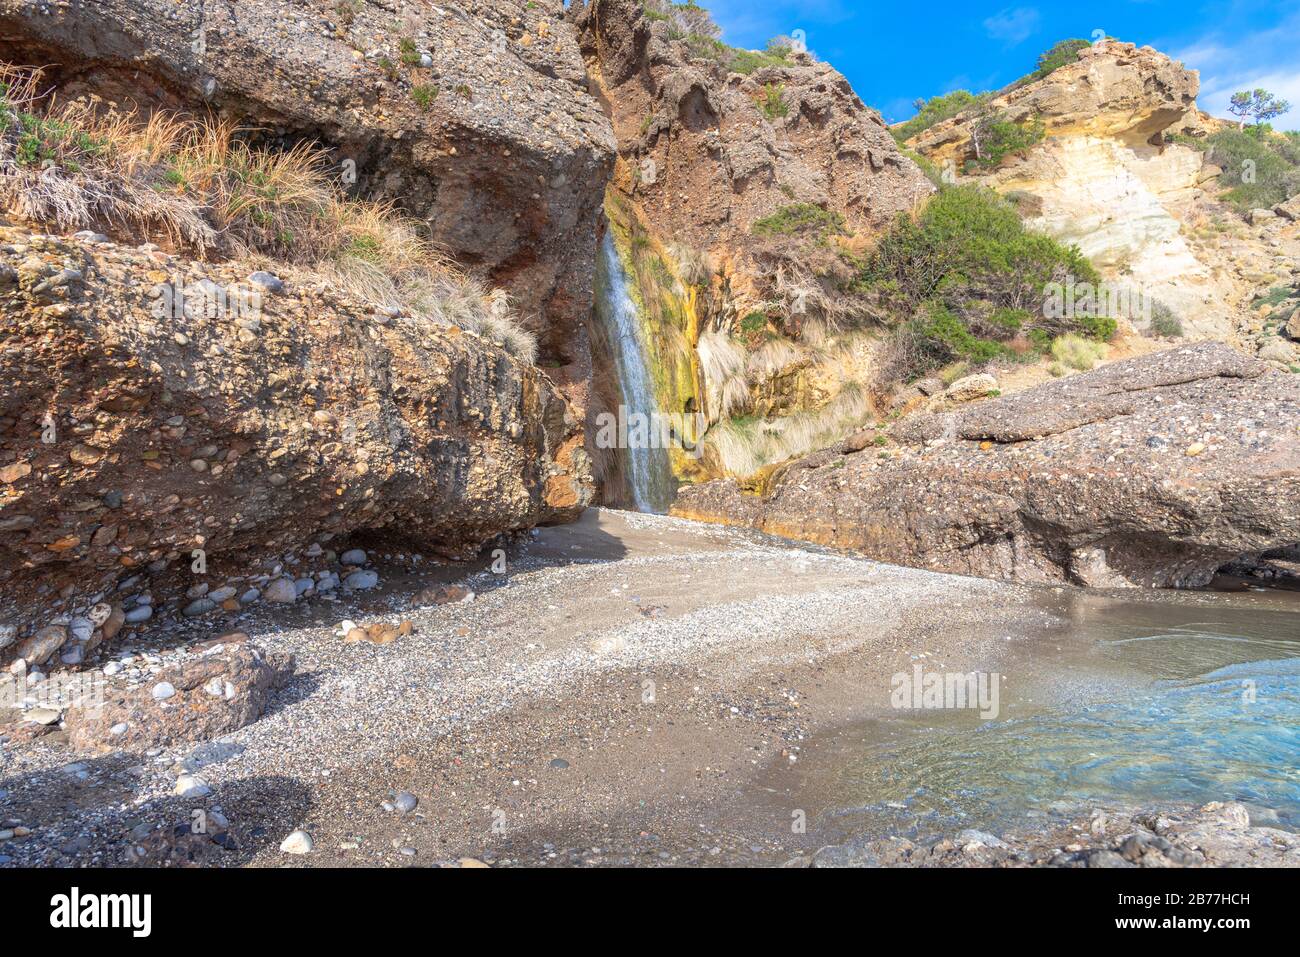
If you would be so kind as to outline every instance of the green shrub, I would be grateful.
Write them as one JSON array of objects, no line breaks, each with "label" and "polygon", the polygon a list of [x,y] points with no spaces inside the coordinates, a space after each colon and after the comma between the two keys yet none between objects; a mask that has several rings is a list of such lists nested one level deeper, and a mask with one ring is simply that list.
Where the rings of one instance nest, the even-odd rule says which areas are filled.
[{"label": "green shrub", "polygon": [[432,106],[439,93],[439,86],[430,84],[418,84],[412,88],[411,95],[417,106],[423,111],[428,111]]},{"label": "green shrub", "polygon": [[730,56],[724,64],[729,72],[749,75],[762,68],[790,66],[788,49],[776,48],[769,45],[768,51],[754,51],[728,47],[724,48]]},{"label": "green shrub", "polygon": [[402,63],[407,66],[415,66],[419,64],[421,60],[421,55],[416,45],[414,40],[408,37],[403,37],[399,39],[399,58]]},{"label": "green shrub", "polygon": [[763,311],[752,311],[742,318],[740,322],[740,328],[743,334],[752,336],[762,332],[767,326],[769,322],[768,316]]},{"label": "green shrub", "polygon": [[1270,288],[1266,293],[1259,296],[1252,304],[1252,308],[1259,309],[1267,305],[1275,307],[1287,299],[1291,297],[1291,288],[1284,286],[1278,286]]},{"label": "green shrub", "polygon": [[783,207],[773,214],[757,221],[751,227],[753,234],[761,236],[788,235],[813,231],[823,237],[829,233],[843,231],[844,219],[839,213],[809,203],[797,203]]},{"label": "green shrub", "polygon": [[901,379],[963,358],[977,364],[1024,354],[1046,352],[1055,338],[1072,332],[1100,341],[1115,335],[1115,319],[1103,316],[1056,317],[1047,315],[1045,292],[1048,283],[1100,282],[1099,274],[1078,249],[1025,229],[1014,207],[987,188],[969,185],[946,188],[931,199],[917,219],[902,214],[860,269],[853,288],[872,299],[880,317],[897,324],[893,375]]},{"label": "green shrub", "polygon": [[1183,336],[1184,332],[1182,321],[1169,306],[1156,299],[1152,304],[1152,311],[1149,330],[1152,335],[1167,338],[1179,338]]},{"label": "green shrub", "polygon": [[987,93],[973,94],[966,90],[959,90],[933,98],[928,101],[918,101],[918,115],[895,127],[892,132],[896,140],[901,143],[972,106],[981,103],[991,95]]},{"label": "green shrub", "polygon": [[763,88],[763,96],[760,102],[761,109],[769,121],[789,115],[789,107],[784,98],[785,84],[768,83]]},{"label": "green shrub", "polygon": [[1278,137],[1252,127],[1247,130],[1225,130],[1212,134],[1202,142],[1209,161],[1224,170],[1219,179],[1220,185],[1229,189],[1222,197],[1243,211],[1258,208],[1269,208],[1285,201],[1300,192],[1300,142],[1291,136]]},{"label": "green shrub", "polygon": [[1021,152],[1042,140],[1045,135],[1045,125],[1038,118],[1026,123],[1015,123],[1008,120],[1001,114],[991,113],[980,118],[975,125],[972,136],[979,155],[968,165],[988,170],[997,169],[1008,155]]},{"label": "green shrub", "polygon": [[1033,75],[1036,80],[1046,77],[1059,68],[1078,61],[1079,51],[1092,45],[1089,41],[1081,39],[1068,39],[1059,42],[1038,57],[1038,69]]}]

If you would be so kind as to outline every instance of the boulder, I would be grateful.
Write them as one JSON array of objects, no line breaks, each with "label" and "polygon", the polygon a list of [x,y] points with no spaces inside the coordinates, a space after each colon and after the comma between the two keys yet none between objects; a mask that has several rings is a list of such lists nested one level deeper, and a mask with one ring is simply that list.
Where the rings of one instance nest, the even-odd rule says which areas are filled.
[{"label": "boulder", "polygon": [[[0,267],[13,266],[18,282],[0,286],[6,345],[0,355],[0,460],[17,464],[0,488],[0,618],[27,636],[54,617],[48,602],[69,586],[83,595],[114,589],[120,579],[187,573],[193,550],[202,547],[208,560],[247,561],[292,550],[319,536],[390,530],[448,557],[469,554],[500,533],[575,518],[592,494],[578,418],[544,371],[452,326],[408,319],[380,325],[366,305],[345,297],[315,274],[285,268],[286,291],[261,300],[257,335],[247,340],[229,316],[153,319],[148,291],[171,276],[199,277],[234,290],[248,273],[239,263],[202,264],[142,247],[85,244],[0,225]],[[43,280],[52,272],[77,278],[55,287]],[[190,468],[197,449],[211,465],[201,473]],[[129,624],[149,617],[144,605],[126,614]],[[37,644],[44,657],[59,645],[47,637]],[[110,540],[96,534],[109,523],[118,529]],[[95,456],[72,453],[79,447],[95,449]]]},{"label": "boulder", "polygon": [[1293,222],[1300,221],[1300,193],[1285,202],[1274,207],[1273,211],[1280,217]]},{"label": "boulder", "polygon": [[283,686],[293,674],[293,656],[266,652],[245,642],[211,647],[198,657],[157,673],[149,683],[133,690],[108,692],[100,708],[86,702],[68,711],[65,725],[72,746],[85,750],[142,749],[171,746],[178,743],[206,741],[242,728],[261,717],[273,692]]},{"label": "boulder", "polygon": [[774,478],[765,497],[745,495],[732,481],[683,488],[672,512],[683,517],[746,525],[777,535],[855,549],[880,561],[1006,580],[1105,586],[1202,586],[1224,565],[1239,557],[1300,544],[1300,377],[1276,371],[1221,344],[1205,342],[1110,364],[1100,369],[950,412],[911,416],[892,429],[899,448],[885,459],[869,452],[816,460],[817,468],[792,467]]},{"label": "boulder", "polygon": [[965,403],[985,398],[998,390],[999,382],[993,375],[986,373],[979,373],[964,377],[952,383],[943,394],[944,398],[954,403]]}]

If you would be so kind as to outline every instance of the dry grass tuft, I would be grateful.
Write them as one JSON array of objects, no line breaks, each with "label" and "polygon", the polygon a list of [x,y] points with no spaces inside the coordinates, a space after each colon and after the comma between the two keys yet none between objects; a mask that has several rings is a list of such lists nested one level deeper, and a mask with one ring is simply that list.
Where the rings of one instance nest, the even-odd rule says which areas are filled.
[{"label": "dry grass tuft", "polygon": [[504,293],[486,291],[423,238],[422,225],[387,205],[352,200],[341,193],[331,176],[328,152],[305,141],[282,151],[258,148],[248,140],[249,132],[221,119],[202,120],[161,112],[146,117],[104,110],[89,102],[59,103],[53,94],[41,91],[41,72],[0,64],[0,205],[23,219],[66,231],[98,229],[135,240],[152,239],[198,255],[237,258],[261,256],[319,271],[355,297],[420,318],[450,323],[494,340],[525,361],[536,361],[536,339],[520,326]]},{"label": "dry grass tuft", "polygon": [[727,420],[710,430],[705,441],[705,463],[714,473],[744,480],[769,466],[800,458],[838,443],[872,419],[875,412],[866,390],[857,382],[845,382],[836,398],[822,409],[769,420]]}]

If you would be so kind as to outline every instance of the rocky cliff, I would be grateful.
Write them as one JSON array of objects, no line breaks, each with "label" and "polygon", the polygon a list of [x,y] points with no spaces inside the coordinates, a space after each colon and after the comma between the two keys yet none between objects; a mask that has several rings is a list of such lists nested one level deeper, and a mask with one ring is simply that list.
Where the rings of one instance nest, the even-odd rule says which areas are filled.
[{"label": "rocky cliff", "polygon": [[741,51],[675,37],[668,23],[646,17],[639,0],[591,0],[576,14],[583,50],[593,64],[593,78],[609,108],[618,144],[619,160],[613,185],[657,238],[710,254],[730,281],[731,294],[758,302],[761,238],[753,233],[755,223],[795,203],[812,205],[841,216],[846,231],[872,233],[934,191],[920,170],[900,152],[878,113],[864,105],[840,72],[793,47],[776,56],[736,60]]},{"label": "rocky cliff", "polygon": [[715,482],[683,490],[673,512],[684,517],[747,525],[778,535],[855,549],[881,561],[993,578],[1106,586],[1181,586],[1206,584],[1220,567],[1240,556],[1293,546],[1300,540],[1300,380],[1216,343],[1201,343],[1125,361],[1011,396],[975,403],[955,412],[914,416],[894,425],[889,438],[866,435],[788,466],[764,497],[744,495],[733,482]]},{"label": "rocky cliff", "polygon": [[[153,246],[131,247],[93,239],[62,239],[0,226],[0,380],[0,655],[44,662],[82,627],[81,644],[94,646],[111,607],[113,631],[122,626],[120,599],[153,590],[154,608],[201,581],[242,581],[190,611],[238,610],[249,565],[361,531],[379,532],[415,548],[461,557],[502,532],[574,518],[591,497],[579,422],[544,372],[461,330],[388,314],[343,296],[313,273],[250,274],[238,263],[204,264],[169,255]],[[199,551],[207,570],[192,574]]]},{"label": "rocky cliff", "polygon": [[[902,211],[912,209],[935,189],[919,168],[900,151],[877,112],[864,105],[843,76],[787,39],[764,51],[737,50],[716,40],[703,9],[693,8],[694,21],[677,23],[680,8],[631,0],[590,0],[571,9],[594,87],[610,115],[618,143],[618,156],[608,194],[607,212],[637,300],[661,408],[672,413],[698,413],[711,425],[732,413],[739,390],[748,394],[745,404],[776,412],[827,404],[842,385],[834,375],[820,375],[800,348],[779,346],[758,357],[746,355],[740,341],[742,319],[787,344],[808,324],[846,307],[847,266],[838,249],[859,248]],[[699,461],[678,456],[675,461],[679,475],[699,475]],[[598,407],[613,406],[618,399],[597,377]],[[719,371],[719,346],[732,352],[727,375]],[[748,360],[759,371],[739,375]]]},{"label": "rocky cliff", "polygon": [[304,140],[329,146],[341,181],[358,195],[391,200],[428,222],[433,240],[482,278],[511,292],[542,345],[542,359],[580,401],[590,372],[586,341],[600,209],[614,151],[609,123],[587,90],[583,61],[559,0],[523,3],[502,0],[443,5],[424,0],[217,0],[98,0],[94,3],[33,4],[24,0],[0,0],[0,60],[43,66],[66,98],[89,92],[125,107],[211,109],[259,130],[264,138],[285,145]]},{"label": "rocky cliff", "polygon": [[[1251,349],[1280,348],[1272,336],[1264,336],[1249,304],[1263,291],[1279,281],[1295,280],[1300,247],[1300,228],[1274,217],[1252,224],[1216,200],[1218,169],[1186,142],[1221,124],[1196,110],[1199,74],[1153,49],[1108,39],[1079,51],[1078,59],[1043,78],[1013,87],[912,137],[908,145],[958,179],[977,178],[1016,200],[1030,225],[1078,246],[1102,271],[1108,282],[1136,289],[1169,307],[1192,337],[1222,339]],[[1018,125],[1041,124],[1042,140],[989,171],[976,165],[980,119],[991,114]],[[1281,344],[1283,355],[1269,355],[1287,365],[1289,346]],[[1139,316],[1133,324],[1145,329],[1149,317]]]}]

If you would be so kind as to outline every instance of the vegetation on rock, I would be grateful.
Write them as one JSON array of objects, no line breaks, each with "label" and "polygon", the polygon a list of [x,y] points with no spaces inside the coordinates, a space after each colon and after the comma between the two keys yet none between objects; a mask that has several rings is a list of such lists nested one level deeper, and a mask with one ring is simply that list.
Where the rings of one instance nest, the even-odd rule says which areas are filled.
[{"label": "vegetation on rock", "polygon": [[1201,139],[1182,135],[1171,137],[1175,142],[1205,151],[1207,160],[1224,171],[1219,178],[1220,185],[1228,189],[1221,197],[1243,211],[1259,208],[1270,208],[1300,193],[1300,132],[1277,134],[1266,125],[1221,130]]},{"label": "vegetation on rock", "polygon": [[1040,55],[1038,62],[1038,69],[1030,76],[1034,79],[1043,79],[1059,68],[1077,62],[1079,51],[1092,45],[1090,41],[1081,39],[1068,39],[1059,42],[1047,51]]},{"label": "vegetation on rock", "polygon": [[389,205],[350,199],[333,182],[328,152],[306,141],[280,151],[258,147],[250,134],[226,120],[200,119],[158,111],[144,119],[134,114],[98,111],[82,101],[58,104],[38,93],[41,73],[0,64],[0,205],[25,219],[67,230],[94,229],[159,239],[202,256],[243,257],[259,255],[314,269],[357,298],[412,315],[447,322],[489,337],[528,362],[536,357],[536,340],[515,321],[504,293],[491,293],[461,271],[424,237],[424,226]]},{"label": "vegetation on rock", "polygon": [[893,128],[893,134],[900,144],[937,124],[958,114],[964,110],[983,102],[991,95],[987,93],[974,94],[964,89],[934,97],[927,101],[918,99],[915,104],[918,111],[917,116]]},{"label": "vegetation on rock", "polygon": [[979,364],[998,359],[1046,353],[1056,337],[1074,332],[1102,342],[1115,334],[1116,320],[1106,316],[1085,315],[1069,318],[1046,315],[1045,289],[1049,283],[1099,282],[1099,274],[1078,249],[1026,230],[1013,206],[987,188],[973,185],[947,188],[934,197],[917,218],[902,216],[862,265],[855,287],[874,301],[877,310],[896,327],[889,371],[902,379],[960,359]]}]

